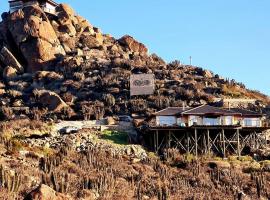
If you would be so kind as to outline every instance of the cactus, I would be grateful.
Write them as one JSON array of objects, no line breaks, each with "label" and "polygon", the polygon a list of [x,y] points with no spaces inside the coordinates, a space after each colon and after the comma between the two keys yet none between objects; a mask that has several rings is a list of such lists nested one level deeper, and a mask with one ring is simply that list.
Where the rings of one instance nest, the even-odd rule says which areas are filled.
[{"label": "cactus", "polygon": [[3,166],[1,164],[0,169],[0,186],[5,188],[10,192],[18,192],[21,184],[21,177],[17,172],[12,176],[6,171],[5,171]]}]

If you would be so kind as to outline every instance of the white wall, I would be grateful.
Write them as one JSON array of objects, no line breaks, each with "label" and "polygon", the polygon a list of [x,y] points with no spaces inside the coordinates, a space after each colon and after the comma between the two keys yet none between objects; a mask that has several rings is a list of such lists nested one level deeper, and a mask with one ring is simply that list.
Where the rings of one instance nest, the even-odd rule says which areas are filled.
[{"label": "white wall", "polygon": [[199,116],[194,116],[192,115],[188,117],[188,124],[189,126],[193,126],[195,122],[197,125],[202,125],[203,123],[203,119]]},{"label": "white wall", "polygon": [[175,116],[157,116],[156,118],[156,122],[158,126],[172,126],[177,124],[177,120]]}]

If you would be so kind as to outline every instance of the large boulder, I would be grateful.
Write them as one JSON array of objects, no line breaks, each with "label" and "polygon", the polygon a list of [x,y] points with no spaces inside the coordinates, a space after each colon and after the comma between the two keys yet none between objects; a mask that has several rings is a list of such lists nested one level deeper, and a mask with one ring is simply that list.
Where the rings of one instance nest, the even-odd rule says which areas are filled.
[{"label": "large boulder", "polygon": [[64,107],[68,107],[67,104],[63,101],[59,95],[53,92],[49,91],[42,91],[40,95],[39,96],[40,101],[43,105],[43,106],[47,107],[49,111],[60,112]]},{"label": "large boulder", "polygon": [[3,78],[7,81],[8,81],[12,80],[16,78],[18,73],[16,69],[14,67],[8,66],[4,69],[3,74]]},{"label": "large boulder", "polygon": [[89,48],[96,48],[101,46],[103,42],[101,38],[100,40],[99,36],[96,37],[88,34],[82,34],[81,36],[81,40],[82,44],[88,47]]},{"label": "large boulder", "polygon": [[54,190],[48,186],[43,184],[42,185],[38,187],[38,188],[34,190],[29,194],[27,196],[25,199],[30,200],[69,200],[73,199],[65,195],[58,193]]},{"label": "large boulder", "polygon": [[65,4],[61,4],[57,7],[58,19],[61,25],[70,24],[75,23],[73,22],[78,22],[78,20],[75,16],[75,12],[74,11],[69,5]]},{"label": "large boulder", "polygon": [[8,21],[8,28],[11,33],[14,40],[17,46],[20,50],[24,57],[27,62],[28,66],[27,71],[32,72],[39,71],[43,69],[46,69],[54,64],[54,61],[60,56],[65,55],[65,52],[60,43],[55,32],[46,15],[39,6],[29,6],[15,12],[10,15]]},{"label": "large boulder", "polygon": [[22,66],[11,52],[4,46],[4,48],[3,46],[0,52],[0,60],[7,66],[13,66],[19,73],[23,73],[24,72],[24,68]]},{"label": "large boulder", "polygon": [[137,41],[132,37],[128,35],[126,35],[124,36],[118,40],[119,43],[124,46],[128,48],[132,51],[134,52],[138,52],[142,54],[147,54],[148,50],[146,46],[144,44],[140,43]]}]

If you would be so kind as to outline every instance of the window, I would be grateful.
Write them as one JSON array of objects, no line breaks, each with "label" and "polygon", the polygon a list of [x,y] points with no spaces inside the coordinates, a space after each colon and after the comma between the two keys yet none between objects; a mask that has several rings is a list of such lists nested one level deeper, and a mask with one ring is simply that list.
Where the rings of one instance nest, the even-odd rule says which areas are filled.
[{"label": "window", "polygon": [[261,122],[260,118],[244,118],[243,123],[244,121],[244,126],[249,127],[260,127],[261,126]]},{"label": "window", "polygon": [[160,126],[172,126],[176,124],[176,118],[173,116],[158,116],[157,119],[157,124]]},{"label": "window", "polygon": [[212,126],[213,126],[221,124],[219,122],[219,118],[204,118],[203,121],[203,125]]},{"label": "window", "polygon": [[199,120],[199,116],[189,116],[189,126],[198,125],[200,125]]},{"label": "window", "polygon": [[225,126],[233,125],[233,117],[231,116],[225,116],[224,118],[223,116],[223,121],[222,125],[227,125]]}]

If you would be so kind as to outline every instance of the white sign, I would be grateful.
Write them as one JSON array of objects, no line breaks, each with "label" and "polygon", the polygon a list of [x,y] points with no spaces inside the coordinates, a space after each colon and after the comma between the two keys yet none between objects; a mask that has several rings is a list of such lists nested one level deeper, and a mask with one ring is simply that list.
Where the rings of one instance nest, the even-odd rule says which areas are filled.
[{"label": "white sign", "polygon": [[150,95],[154,93],[155,87],[154,74],[132,74],[130,78],[130,94],[131,96],[138,95]]}]

